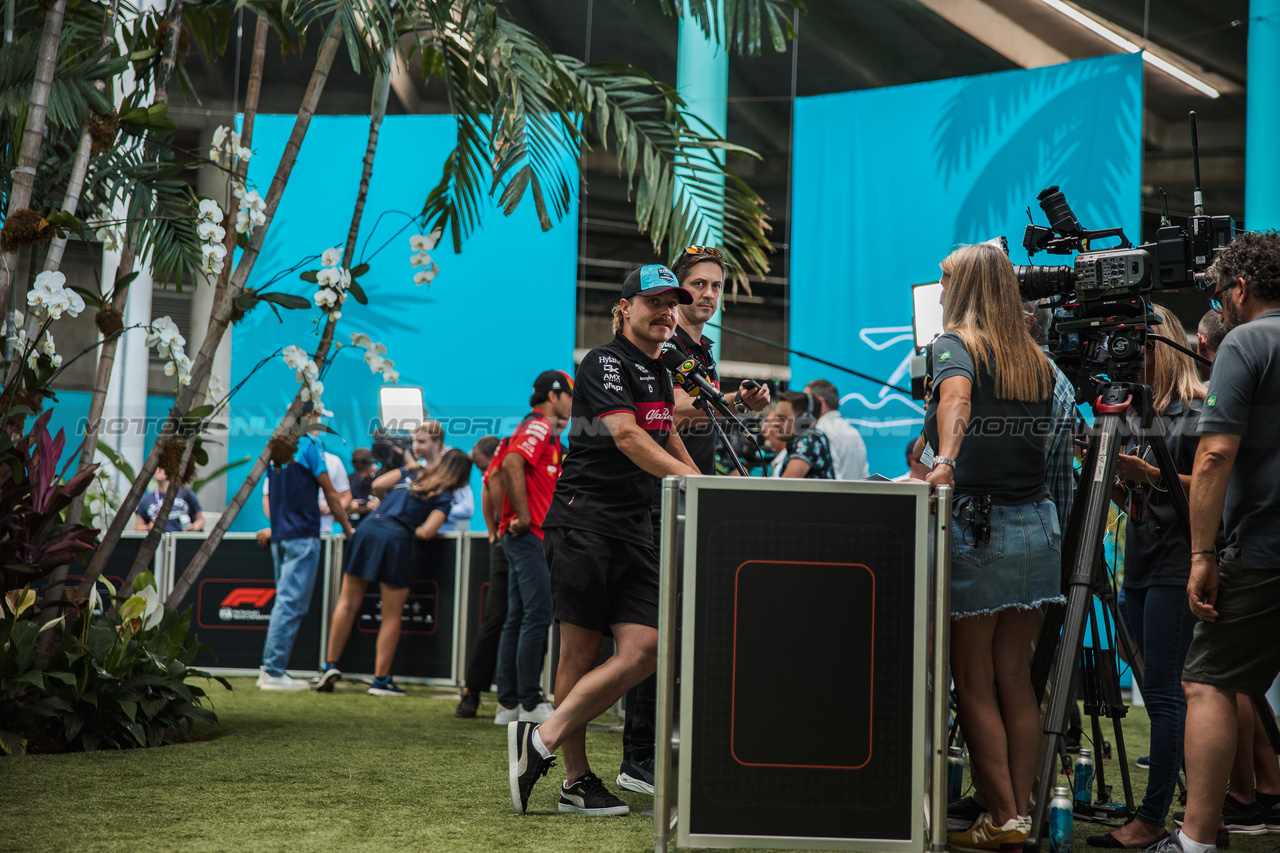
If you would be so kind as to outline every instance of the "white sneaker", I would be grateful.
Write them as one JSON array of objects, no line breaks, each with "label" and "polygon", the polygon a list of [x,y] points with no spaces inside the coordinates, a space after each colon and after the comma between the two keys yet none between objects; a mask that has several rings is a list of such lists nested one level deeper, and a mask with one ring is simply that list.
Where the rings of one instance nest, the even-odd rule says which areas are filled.
[{"label": "white sneaker", "polygon": [[260,689],[268,691],[291,692],[310,690],[310,685],[308,681],[301,679],[294,679],[286,673],[279,676],[273,676],[264,671],[260,674],[257,685]]},{"label": "white sneaker", "polygon": [[554,711],[554,707],[549,702],[543,701],[536,706],[531,710],[524,710],[521,706],[519,710],[519,720],[523,722],[532,722],[536,724],[540,724],[546,722],[551,716]]},{"label": "white sneaker", "polygon": [[521,706],[508,707],[499,704],[494,720],[495,725],[506,726],[511,723],[519,721],[521,712]]}]

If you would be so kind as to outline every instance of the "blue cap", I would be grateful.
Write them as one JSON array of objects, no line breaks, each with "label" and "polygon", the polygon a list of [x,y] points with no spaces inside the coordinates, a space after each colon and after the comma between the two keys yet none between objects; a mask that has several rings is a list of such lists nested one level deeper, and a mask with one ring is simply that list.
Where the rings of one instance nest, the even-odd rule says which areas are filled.
[{"label": "blue cap", "polygon": [[682,304],[692,304],[693,300],[692,296],[680,286],[674,272],[660,264],[649,264],[631,272],[626,278],[622,287],[621,298],[628,299],[637,295],[652,296],[668,291],[674,291]]}]

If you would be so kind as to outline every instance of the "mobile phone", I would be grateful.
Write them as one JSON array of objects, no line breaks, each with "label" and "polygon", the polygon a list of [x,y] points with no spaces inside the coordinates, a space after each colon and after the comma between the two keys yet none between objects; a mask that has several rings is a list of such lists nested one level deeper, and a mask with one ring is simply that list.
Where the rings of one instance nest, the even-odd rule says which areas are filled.
[{"label": "mobile phone", "polygon": [[760,387],[759,383],[753,380],[747,379],[741,383],[741,387],[747,390],[754,390]]}]

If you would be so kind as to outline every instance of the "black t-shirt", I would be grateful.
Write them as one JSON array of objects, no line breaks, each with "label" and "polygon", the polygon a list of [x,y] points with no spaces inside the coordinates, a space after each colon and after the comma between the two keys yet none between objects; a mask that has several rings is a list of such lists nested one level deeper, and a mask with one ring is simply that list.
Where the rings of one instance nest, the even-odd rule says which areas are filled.
[{"label": "black t-shirt", "polygon": [[1241,435],[1239,450],[1230,474],[1223,517],[1226,540],[1225,554],[1238,559],[1245,570],[1280,571],[1280,351],[1280,311],[1267,311],[1245,324],[1230,330],[1216,354],[1207,397],[1200,418],[1200,432]]},{"label": "black t-shirt", "polygon": [[[716,452],[717,438],[714,425],[704,420],[678,432],[691,458],[701,473],[713,476],[716,472]],[[716,388],[720,388],[717,366],[711,350],[714,341],[705,337],[695,341],[683,327],[678,326],[672,339],[663,345],[663,351],[674,350],[699,362]]]},{"label": "black t-shirt", "polygon": [[[1141,492],[1129,492],[1124,581],[1124,588],[1142,588],[1161,585],[1184,586],[1188,580],[1191,556],[1189,542],[1168,491],[1172,488],[1182,488],[1180,483],[1167,483],[1162,480],[1158,489],[1149,486]],[[1155,418],[1146,434],[1162,433],[1178,474],[1191,474],[1199,441],[1200,401],[1193,401],[1191,406],[1175,399],[1164,414]],[[1148,464],[1158,465],[1149,437],[1141,441],[1131,436],[1126,445],[1125,454],[1141,456]]]},{"label": "black t-shirt", "polygon": [[1051,414],[1052,394],[1037,403],[997,398],[993,359],[988,359],[986,368],[979,370],[958,335],[946,332],[933,343],[929,367],[933,391],[925,416],[925,436],[930,445],[939,453],[937,418],[940,384],[952,376],[963,376],[971,381],[971,411],[969,423],[957,459],[954,478],[956,497],[990,495],[994,504],[1012,506],[1036,502],[1049,498],[1045,474],[1045,443],[1054,423]]},{"label": "black t-shirt", "polygon": [[584,358],[577,371],[573,389],[572,416],[567,436],[568,446],[557,487],[542,528],[565,527],[585,530],[651,547],[653,535],[650,513],[659,489],[659,479],[640,468],[619,449],[601,418],[609,413],[626,412],[634,414],[637,422],[662,448],[666,446],[673,421],[674,396],[671,378],[659,359],[650,358],[619,332],[612,341],[593,349]]}]

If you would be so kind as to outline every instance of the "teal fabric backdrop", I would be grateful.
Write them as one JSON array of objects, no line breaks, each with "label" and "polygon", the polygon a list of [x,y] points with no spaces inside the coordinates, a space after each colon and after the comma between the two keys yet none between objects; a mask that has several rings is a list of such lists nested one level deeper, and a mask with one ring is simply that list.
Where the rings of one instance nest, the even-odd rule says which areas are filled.
[{"label": "teal fabric backdrop", "polygon": [[[479,229],[455,255],[447,239],[431,253],[441,272],[431,285],[415,286],[409,241],[417,226],[396,234],[420,209],[457,137],[454,119],[446,115],[388,117],[383,124],[355,260],[372,266],[360,280],[370,300],[365,307],[348,298],[334,340],[348,345],[352,332],[363,332],[385,344],[400,373],[400,385],[422,386],[430,414],[445,423],[447,444],[467,451],[480,435],[510,431],[526,410],[534,376],[546,368],[572,371],[577,261],[577,198],[562,223],[542,233],[530,198],[510,218],[491,208]],[[304,258],[345,242],[367,140],[368,117],[315,117],[249,284],[258,287]],[[369,445],[381,378],[368,370],[361,350],[343,347],[324,379],[324,402],[336,415],[327,422],[339,434],[322,436],[327,449],[349,462],[352,448]],[[230,458],[257,455],[299,386],[279,355],[260,369],[231,401]],[[313,352],[320,332],[318,309],[282,312],[283,323],[263,304],[233,329],[233,385],[263,359],[291,343]],[[249,176],[264,197],[295,118],[291,116],[259,116],[255,128]],[[233,526],[237,530],[253,530],[265,525],[259,485]],[[317,289],[293,273],[272,288],[310,298]],[[230,474],[229,495],[243,482],[245,469]],[[484,529],[478,508],[471,529]],[[478,504],[479,472],[472,474]]]},{"label": "teal fabric backdrop", "polygon": [[[910,286],[938,279],[938,263],[957,245],[1007,235],[1014,264],[1029,262],[1020,244],[1030,205],[1038,223],[1046,224],[1034,198],[1045,186],[1060,185],[1085,228],[1121,227],[1135,244],[1140,238],[1142,61],[1139,55],[1119,55],[1030,70],[798,99],[795,111],[791,252],[790,343],[794,347],[908,389],[912,342]],[[831,379],[842,393],[842,413],[867,440],[871,470],[892,477],[905,472],[905,441],[923,426],[923,409],[909,397],[793,355],[791,387],[798,389],[814,378]],[[1069,263],[1069,258],[1039,254],[1035,263]]]}]

